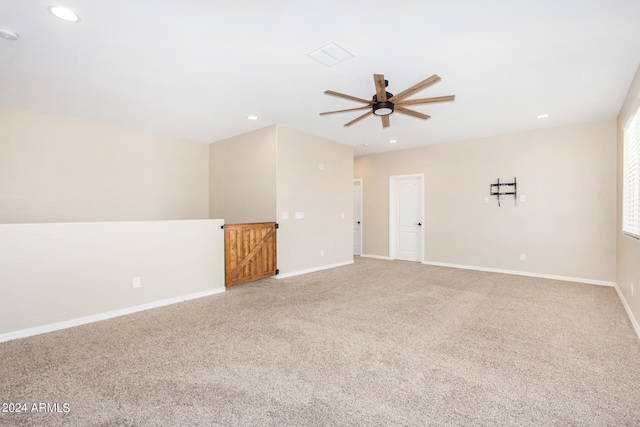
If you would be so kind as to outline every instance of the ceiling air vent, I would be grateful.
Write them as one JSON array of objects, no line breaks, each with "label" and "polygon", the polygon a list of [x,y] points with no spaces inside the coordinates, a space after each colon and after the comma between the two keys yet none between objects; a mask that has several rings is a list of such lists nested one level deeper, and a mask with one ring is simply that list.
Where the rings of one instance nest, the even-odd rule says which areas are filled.
[{"label": "ceiling air vent", "polygon": [[333,41],[323,46],[308,53],[309,56],[326,66],[330,67],[353,57],[353,54],[337,43],[337,42]]}]

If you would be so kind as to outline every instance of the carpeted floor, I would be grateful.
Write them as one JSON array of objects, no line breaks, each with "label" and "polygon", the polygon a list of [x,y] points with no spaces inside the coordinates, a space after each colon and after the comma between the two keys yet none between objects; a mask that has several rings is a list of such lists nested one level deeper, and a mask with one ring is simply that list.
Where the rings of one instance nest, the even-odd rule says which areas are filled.
[{"label": "carpeted floor", "polygon": [[[600,286],[356,257],[354,265],[280,280],[269,279],[230,288],[226,293],[53,333],[0,344],[0,396],[3,404],[27,403],[27,413],[0,412],[0,425],[49,426],[182,426],[191,425],[236,426],[356,426],[468,426],[640,426],[640,342],[614,289]],[[44,412],[32,412],[34,402]]]}]

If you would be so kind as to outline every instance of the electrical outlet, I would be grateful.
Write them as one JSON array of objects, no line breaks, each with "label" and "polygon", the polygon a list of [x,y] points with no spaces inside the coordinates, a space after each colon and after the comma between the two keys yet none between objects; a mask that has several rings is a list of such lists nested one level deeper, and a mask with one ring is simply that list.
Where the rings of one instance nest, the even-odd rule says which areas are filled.
[{"label": "electrical outlet", "polygon": [[489,203],[489,198],[490,197],[486,196],[484,198],[484,203]]},{"label": "electrical outlet", "polygon": [[141,278],[139,277],[133,277],[132,282],[133,288],[139,288],[141,285]]},{"label": "electrical outlet", "polygon": [[320,256],[324,256],[324,249],[321,249],[320,252]]},{"label": "electrical outlet", "polygon": [[526,259],[526,254],[522,253],[521,253],[519,258],[521,261],[525,261]]}]

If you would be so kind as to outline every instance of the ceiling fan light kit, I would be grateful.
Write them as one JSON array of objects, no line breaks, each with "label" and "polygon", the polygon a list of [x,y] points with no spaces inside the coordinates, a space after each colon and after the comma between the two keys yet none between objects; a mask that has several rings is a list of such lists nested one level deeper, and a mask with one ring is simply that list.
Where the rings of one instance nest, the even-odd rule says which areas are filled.
[{"label": "ceiling fan light kit", "polygon": [[356,97],[329,90],[323,92],[326,94],[357,102],[368,104],[362,107],[320,113],[320,115],[324,115],[361,110],[370,110],[343,126],[347,127],[367,117],[372,114],[381,118],[383,129],[390,126],[389,116],[395,112],[425,120],[429,119],[431,116],[407,108],[404,106],[452,101],[455,99],[455,95],[442,96],[429,98],[417,99],[406,99],[415,94],[440,81],[440,76],[434,75],[395,95],[385,91],[388,83],[383,74],[373,74],[376,91],[371,100]]},{"label": "ceiling fan light kit", "polygon": [[372,108],[373,110],[373,114],[379,116],[385,116],[389,115],[394,112],[394,104],[390,102],[379,102],[375,104],[374,104]]}]

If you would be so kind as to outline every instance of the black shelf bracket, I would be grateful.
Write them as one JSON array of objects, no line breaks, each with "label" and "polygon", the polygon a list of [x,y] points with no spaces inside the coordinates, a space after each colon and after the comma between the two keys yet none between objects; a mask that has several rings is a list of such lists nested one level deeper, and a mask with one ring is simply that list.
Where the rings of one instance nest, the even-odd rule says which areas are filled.
[{"label": "black shelf bracket", "polygon": [[498,201],[498,206],[501,206],[501,196],[506,195],[513,195],[515,203],[517,204],[517,181],[515,176],[512,183],[501,183],[499,177],[496,184],[490,184],[490,196],[496,196]]}]

